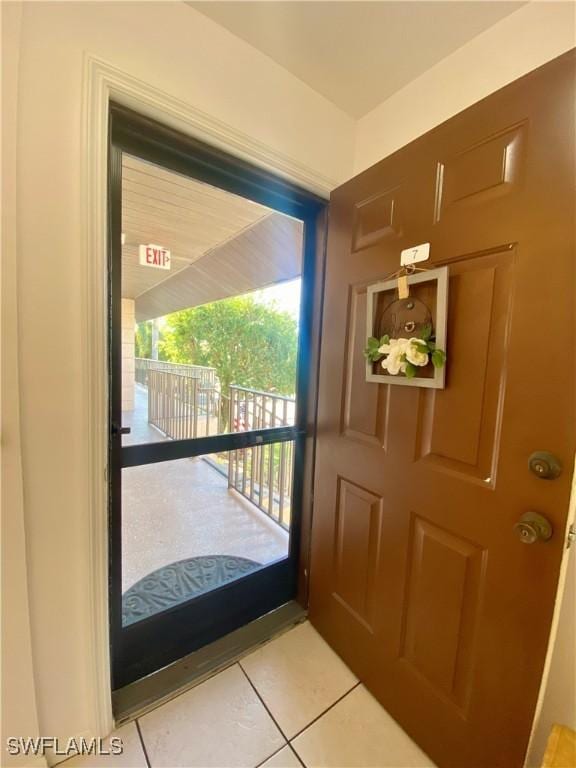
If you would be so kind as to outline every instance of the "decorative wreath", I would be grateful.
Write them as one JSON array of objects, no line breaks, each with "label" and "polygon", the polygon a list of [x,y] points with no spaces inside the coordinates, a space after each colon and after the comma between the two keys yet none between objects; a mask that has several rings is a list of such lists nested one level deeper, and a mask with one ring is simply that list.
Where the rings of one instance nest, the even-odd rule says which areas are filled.
[{"label": "decorative wreath", "polygon": [[381,361],[382,368],[392,375],[404,374],[408,379],[416,376],[419,368],[423,368],[431,364],[436,368],[442,368],[446,360],[446,353],[436,347],[432,326],[428,324],[421,329],[419,337],[405,338],[391,338],[386,334],[379,339],[375,337],[368,338],[364,354],[367,360],[374,362]]}]

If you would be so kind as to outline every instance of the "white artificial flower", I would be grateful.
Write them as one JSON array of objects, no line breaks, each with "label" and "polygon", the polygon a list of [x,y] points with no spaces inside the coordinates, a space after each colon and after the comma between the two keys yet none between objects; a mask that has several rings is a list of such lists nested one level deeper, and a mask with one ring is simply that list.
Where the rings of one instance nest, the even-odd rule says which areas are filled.
[{"label": "white artificial flower", "polygon": [[378,351],[382,354],[389,354],[392,350],[394,348],[401,342],[407,341],[403,339],[389,339],[389,343],[381,345]]},{"label": "white artificial flower", "polygon": [[416,338],[411,338],[405,350],[407,360],[413,365],[421,367],[427,365],[429,361],[428,352],[426,351],[422,351],[423,347],[423,341]]},{"label": "white artificial flower", "polygon": [[385,344],[380,347],[378,351],[382,354],[388,354],[394,349],[400,346],[404,352],[407,343],[408,345],[409,340],[404,338],[399,339],[390,339],[388,344]]},{"label": "white artificial flower", "polygon": [[382,367],[392,375],[396,375],[399,373],[405,373],[406,367],[406,361],[401,360],[401,357],[405,355],[409,343],[408,339],[400,338],[402,339],[394,339],[390,340],[390,344],[384,346],[389,346],[389,351],[386,358],[382,362]]},{"label": "white artificial flower", "polygon": [[400,359],[400,354],[396,354],[392,353],[386,358],[382,362],[382,367],[387,370],[389,374],[393,375],[397,375],[399,373],[405,373],[406,367],[406,362],[402,362]]}]

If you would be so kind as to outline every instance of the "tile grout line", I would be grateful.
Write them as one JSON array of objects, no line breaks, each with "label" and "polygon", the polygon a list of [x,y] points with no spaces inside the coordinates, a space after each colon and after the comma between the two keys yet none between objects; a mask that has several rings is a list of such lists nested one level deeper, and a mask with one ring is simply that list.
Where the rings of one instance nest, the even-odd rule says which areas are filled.
[{"label": "tile grout line", "polygon": [[[257,688],[242,665],[240,659],[229,665],[228,669],[236,664],[239,666],[243,674],[246,679],[267,713],[278,729],[285,742],[275,751],[269,755],[254,768],[260,768],[270,759],[276,755],[287,746],[297,759],[303,768],[307,768],[305,764],[292,743],[297,738],[333,708],[361,684],[360,680],[349,689],[293,736],[289,739],[284,732],[262,697]],[[132,720],[135,724],[145,757],[147,768],[152,768],[139,722],[139,717]]]},{"label": "tile grout line", "polygon": [[136,715],[131,715],[122,720],[117,727],[120,727],[136,721],[157,710],[187,693],[201,686],[202,684],[224,672],[238,662],[234,660],[230,660],[225,665],[198,677],[190,680],[181,687],[173,691],[154,700],[143,708],[138,709]]},{"label": "tile grout line", "polygon": [[295,756],[298,761],[303,768],[307,768],[305,764],[300,756],[296,751],[293,745],[289,742],[288,746],[289,748]]},{"label": "tile grout line", "polygon": [[[363,683],[360,679],[350,688],[304,727],[289,739],[287,737],[263,699],[255,685],[242,665],[241,660],[236,661],[251,687],[282,735],[287,740],[287,745],[294,754],[301,765],[306,768],[305,764],[295,748],[292,742],[339,703],[355,689]],[[255,767],[260,768],[268,760],[280,752],[286,745],[284,745],[270,755],[262,762]]]},{"label": "tile grout line", "polygon": [[361,681],[359,679],[358,682],[349,689],[335,701],[318,715],[314,718],[303,728],[299,731],[289,740],[289,743],[292,747],[292,742],[302,734],[315,723],[320,719],[328,712],[332,709],[354,690],[361,685]]},{"label": "tile grout line", "polygon": [[279,748],[271,754],[264,758],[264,760],[259,763],[254,767],[257,768],[262,768],[265,764],[269,760],[275,756],[280,752],[287,747],[290,747],[289,743],[286,743]]},{"label": "tile grout line", "polygon": [[290,742],[288,738],[280,726],[258,691],[255,685],[250,678],[240,662],[239,660],[237,663],[247,680],[249,684],[252,688],[260,701],[278,729],[284,739],[286,743],[284,746]]},{"label": "tile grout line", "polygon": [[190,680],[181,687],[154,700],[143,708],[136,710],[136,714],[130,715],[120,722],[117,727],[123,726],[135,721],[160,708],[166,704],[174,700],[200,686],[204,683],[229,669],[246,657],[263,646],[267,645],[282,635],[286,634],[296,627],[307,622],[306,618],[280,630],[276,633],[253,646],[245,649],[239,655],[224,662],[222,666],[217,667],[208,672]]},{"label": "tile grout line", "polygon": [[151,765],[146,746],[143,737],[141,730],[140,724],[137,718],[134,720],[136,727],[140,740],[144,754],[146,762],[147,768],[151,768]]}]

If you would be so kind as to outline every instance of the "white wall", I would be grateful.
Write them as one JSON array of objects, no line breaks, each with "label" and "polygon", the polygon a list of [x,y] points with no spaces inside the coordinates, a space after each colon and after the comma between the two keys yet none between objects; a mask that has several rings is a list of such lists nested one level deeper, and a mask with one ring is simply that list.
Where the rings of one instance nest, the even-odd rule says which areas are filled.
[{"label": "white wall", "polygon": [[2,104],[3,112],[2,135],[2,344],[1,350],[2,438],[1,506],[2,582],[1,618],[2,634],[2,724],[0,737],[2,745],[0,764],[7,767],[26,764],[30,766],[46,764],[42,759],[11,757],[5,749],[7,737],[21,735],[39,736],[31,646],[26,548],[23,508],[22,470],[20,450],[19,383],[17,336],[15,332],[18,320],[16,290],[17,281],[16,176],[16,155],[17,125],[16,120],[19,50],[22,8],[20,3],[9,3],[1,6],[2,38]]},{"label": "white wall", "polygon": [[63,738],[94,734],[99,721],[94,694],[96,675],[91,650],[90,545],[88,521],[89,469],[82,370],[87,309],[82,280],[82,125],[84,56],[90,53],[219,120],[321,176],[339,182],[351,173],[354,123],[348,116],[261,54],[182,3],[129,2],[125,3],[25,2],[22,11],[18,121],[18,307],[22,413],[21,428],[25,507],[24,522],[16,508],[9,510],[16,526],[26,526],[30,607],[39,725],[42,733]]},{"label": "white wall", "polygon": [[389,98],[359,120],[357,125],[354,170],[359,173],[436,126],[495,91],[576,46],[575,4],[571,2],[531,2],[508,16],[454,52]]},{"label": "white wall", "polygon": [[568,555],[565,590],[561,599],[556,636],[554,640],[547,680],[544,687],[540,711],[536,719],[527,765],[533,768],[541,766],[548,738],[554,724],[567,725],[576,731],[576,563],[575,546],[573,545]]},{"label": "white wall", "polygon": [[122,355],[121,370],[122,368],[122,390],[121,411],[128,411],[134,409],[135,395],[135,299],[121,298],[121,333]]}]

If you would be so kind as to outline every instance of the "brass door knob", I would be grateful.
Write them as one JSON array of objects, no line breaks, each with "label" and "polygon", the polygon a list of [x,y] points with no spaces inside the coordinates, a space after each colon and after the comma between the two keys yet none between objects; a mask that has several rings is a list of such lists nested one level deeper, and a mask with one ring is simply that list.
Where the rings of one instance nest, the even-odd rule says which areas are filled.
[{"label": "brass door knob", "polygon": [[521,543],[530,544],[548,541],[552,536],[553,530],[551,525],[547,518],[536,512],[530,511],[523,514],[519,522],[515,524],[514,529],[518,532]]}]

